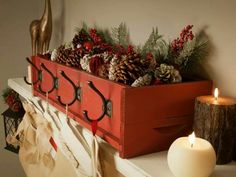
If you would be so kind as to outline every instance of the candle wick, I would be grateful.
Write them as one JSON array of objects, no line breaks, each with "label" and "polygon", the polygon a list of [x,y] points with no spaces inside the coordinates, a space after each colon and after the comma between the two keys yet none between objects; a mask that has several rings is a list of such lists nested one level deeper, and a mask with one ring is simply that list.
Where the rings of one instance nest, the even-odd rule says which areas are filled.
[{"label": "candle wick", "polygon": [[193,148],[193,144],[191,144],[191,148]]}]

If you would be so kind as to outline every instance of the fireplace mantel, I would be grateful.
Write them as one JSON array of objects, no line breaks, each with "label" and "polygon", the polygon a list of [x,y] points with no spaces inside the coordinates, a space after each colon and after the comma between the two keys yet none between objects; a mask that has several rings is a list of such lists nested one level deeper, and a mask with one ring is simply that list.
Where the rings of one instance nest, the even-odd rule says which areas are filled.
[{"label": "fireplace mantel", "polygon": [[[117,171],[123,175],[129,177],[175,177],[171,173],[168,167],[167,162],[167,152],[165,151],[155,153],[137,157],[130,159],[120,159],[118,152],[100,138],[98,138],[101,145],[102,150],[105,152],[104,156],[104,160],[111,165],[114,166]],[[39,101],[40,98],[32,96],[31,87],[24,82],[23,78],[8,79],[8,86],[10,87],[20,94],[24,99],[35,101]],[[226,165],[216,166],[214,173],[211,177],[231,177],[235,176],[236,172],[236,161]],[[85,137],[91,138],[92,136],[91,132],[86,129],[87,128],[82,128],[82,132]],[[49,105],[50,109],[55,110],[53,106]],[[60,113],[61,116],[66,116],[62,113]],[[43,100],[40,101],[44,102]]]}]

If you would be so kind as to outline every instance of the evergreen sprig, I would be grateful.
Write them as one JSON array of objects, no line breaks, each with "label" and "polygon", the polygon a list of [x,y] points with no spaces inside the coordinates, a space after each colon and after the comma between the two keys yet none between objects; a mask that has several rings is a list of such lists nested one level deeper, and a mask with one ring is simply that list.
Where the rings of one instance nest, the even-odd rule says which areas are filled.
[{"label": "evergreen sprig", "polygon": [[114,45],[115,43],[113,39],[109,30],[110,29],[103,29],[99,27],[96,25],[94,25],[94,27],[97,31],[98,35],[102,37],[103,40],[107,43],[111,45]]},{"label": "evergreen sprig", "polygon": [[[205,59],[209,53],[210,49],[207,35],[204,32],[204,30],[201,31],[194,36],[191,30],[192,26],[188,24],[188,26],[184,28],[181,32],[180,37],[176,39],[179,43],[182,34],[188,34],[188,35],[192,34],[192,38],[191,35],[188,40],[182,41],[181,46],[177,50],[173,50],[173,43],[175,40],[171,42],[167,42],[164,40],[162,35],[160,35],[157,27],[152,29],[152,31],[147,40],[142,47],[141,45],[135,47],[136,49],[136,53],[140,54],[143,60],[146,60],[147,54],[151,53],[154,58],[158,64],[165,63],[169,65],[173,65],[177,68],[183,73],[188,73],[189,70],[193,70],[195,66],[202,62],[201,61]],[[130,38],[129,31],[125,23],[121,23],[119,26],[114,28],[110,31],[107,29],[102,29],[95,25],[93,28],[97,29],[97,34],[103,39],[105,43],[110,44],[114,49],[117,45],[121,45],[123,48],[127,48],[131,43]],[[86,31],[89,36],[89,31],[90,29],[87,24],[83,21],[81,28],[77,28],[78,33],[82,29]],[[190,27],[190,29],[186,29]]]},{"label": "evergreen sprig", "polygon": [[189,41],[184,45],[183,49],[175,59],[174,61],[180,68],[182,70],[186,73],[189,69],[190,70],[194,69],[194,66],[201,63],[208,55],[209,53],[209,47],[207,37],[206,35],[200,33],[196,35],[192,41]]},{"label": "evergreen sprig", "polygon": [[167,59],[169,48],[168,44],[163,40],[163,36],[159,34],[158,29],[159,28],[153,28],[153,29],[150,35],[149,36],[148,40],[147,40],[142,48],[141,52],[142,56],[144,56],[148,53],[152,53],[155,58],[156,58],[158,62],[161,62]]},{"label": "evergreen sprig", "polygon": [[112,28],[112,37],[115,43],[121,45],[126,48],[131,44],[130,38],[129,31],[125,23],[121,23],[118,27]]}]

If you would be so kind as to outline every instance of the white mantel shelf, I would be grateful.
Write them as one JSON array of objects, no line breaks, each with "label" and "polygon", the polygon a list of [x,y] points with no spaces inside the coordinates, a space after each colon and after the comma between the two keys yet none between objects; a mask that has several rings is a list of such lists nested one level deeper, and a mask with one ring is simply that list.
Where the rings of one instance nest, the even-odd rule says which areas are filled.
[{"label": "white mantel shelf", "polygon": [[[167,162],[167,153],[166,151],[145,155],[130,159],[121,159],[119,156],[117,151],[112,148],[109,144],[105,143],[101,143],[101,148],[107,153],[105,158],[110,159],[114,162],[117,170],[125,176],[130,177],[175,177],[171,173],[168,167]],[[26,99],[37,100],[40,99],[32,96],[31,91],[31,87],[26,84],[22,78],[18,78],[14,79],[8,79],[8,85]],[[211,177],[236,177],[236,162],[232,162],[226,165],[216,166],[216,167]],[[84,128],[84,133],[88,136],[92,136],[88,130]],[[55,109],[54,107],[50,106],[51,109]]]}]

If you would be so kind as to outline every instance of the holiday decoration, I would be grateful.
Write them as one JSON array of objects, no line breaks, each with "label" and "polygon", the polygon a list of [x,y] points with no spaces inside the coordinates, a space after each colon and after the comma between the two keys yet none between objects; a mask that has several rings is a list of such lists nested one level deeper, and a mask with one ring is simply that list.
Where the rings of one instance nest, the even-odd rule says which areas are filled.
[{"label": "holiday decoration", "polygon": [[161,64],[160,67],[158,67],[155,71],[155,77],[164,83],[172,83],[181,82],[182,79],[180,74],[178,70],[174,69],[174,67],[169,65],[163,64]]},{"label": "holiday decoration", "polygon": [[200,137],[205,139],[209,141],[215,149],[217,157],[217,164],[224,164],[229,163],[234,159],[233,154],[235,149],[236,121],[236,99],[231,98],[223,97],[222,96],[218,97],[218,91],[219,90],[215,89],[215,93],[213,97],[213,95],[201,96],[196,98],[195,103],[194,126],[195,133]]},{"label": "holiday decoration", "polygon": [[[111,61],[111,62],[109,74],[109,79],[126,84],[131,85],[135,80],[144,75],[144,64],[140,58],[138,54],[130,54],[126,55],[122,55],[120,59],[118,59],[119,62],[115,63],[117,62]],[[116,60],[116,58],[113,58],[113,60]]]},{"label": "holiday decoration", "polygon": [[54,54],[52,57],[56,57],[54,56],[55,55],[57,56],[56,61],[55,58],[51,58],[51,60],[55,60],[56,62],[69,66],[73,67],[80,68],[80,59],[82,55],[82,50],[78,49],[67,48],[65,47],[67,46],[63,45],[61,46],[56,50],[56,54],[52,53],[53,54]]},{"label": "holiday decoration", "polygon": [[50,0],[45,0],[45,9],[43,14],[40,20],[35,20],[31,22],[30,26],[30,30],[32,45],[32,54],[34,55],[38,54],[42,54],[48,50],[52,32],[52,20],[51,5]]},{"label": "holiday decoration", "polygon": [[134,87],[138,87],[150,85],[150,84],[152,80],[152,76],[148,74],[145,75],[141,77],[140,77],[133,82],[131,86]]},{"label": "holiday decoration", "polygon": [[19,97],[19,96],[20,95],[13,90],[8,88],[4,90],[2,95],[5,102],[13,112],[18,112],[22,109],[23,109],[21,101]]},{"label": "holiday decoration", "polygon": [[[53,57],[56,56],[56,62],[51,61],[39,56],[32,56],[32,65],[35,65],[32,71],[33,95],[44,99],[48,90],[48,100],[59,110],[65,112],[65,106],[68,105],[68,112],[70,117],[78,121],[81,125],[94,131],[94,127],[97,127],[97,135],[101,137],[119,151],[121,157],[126,158],[151,152],[165,150],[171,143],[176,138],[189,132],[192,127],[192,122],[194,102],[194,98],[200,95],[210,94],[211,90],[212,82],[199,80],[192,82],[188,77],[186,68],[191,68],[195,62],[200,62],[203,52],[202,48],[197,48],[202,35],[195,34],[191,37],[185,37],[191,35],[191,31],[193,27],[187,29],[181,36],[184,40],[183,47],[176,50],[172,50],[172,42],[166,42],[155,27],[144,45],[136,46],[130,42],[128,29],[124,23],[110,31],[96,27],[89,28],[85,23],[76,33],[72,41],[58,47]],[[178,82],[186,82],[185,77],[189,82],[182,84]],[[161,84],[161,86],[148,86]],[[187,58],[181,58],[186,54]],[[52,72],[50,74],[45,67]],[[42,69],[43,75],[39,74]]]},{"label": "holiday decoration", "polygon": [[[2,113],[2,114],[4,122],[5,135],[6,141],[6,145],[5,149],[6,149],[13,152],[18,153],[19,151],[19,146],[13,145],[9,143],[8,143],[7,139],[9,135],[13,135],[16,131],[18,127],[18,126],[22,120],[22,118],[24,115],[24,109],[22,109],[16,112],[12,111],[13,110],[9,108]],[[17,137],[18,139],[21,137]]]},{"label": "holiday decoration", "polygon": [[[118,82],[136,87],[139,86],[182,82],[183,78],[188,77],[188,70],[192,68],[192,65],[198,63],[208,55],[207,37],[202,34],[194,34],[192,30],[194,25],[188,25],[181,31],[180,36],[175,39],[170,43],[166,42],[160,34],[157,28],[153,29],[148,39],[143,46],[137,46],[131,45],[128,29],[124,23],[121,23],[117,28],[113,28],[111,33],[107,30],[103,30],[97,27],[89,28],[84,22],[82,28],[77,29],[77,32],[71,42],[67,43],[47,54],[51,56],[51,60],[69,66],[86,71],[98,76]],[[47,56],[45,53],[44,58]]]},{"label": "holiday decoration", "polygon": [[[17,93],[13,90],[8,88],[4,90],[2,95],[5,102],[9,107],[7,110],[2,113],[3,118],[4,122],[5,136],[7,139],[8,135],[13,135],[17,129],[21,121],[25,111],[24,110],[20,99],[18,93]],[[19,146],[14,146],[10,144],[6,141],[6,145],[5,149],[6,149],[10,151],[18,153],[19,149]]]}]

